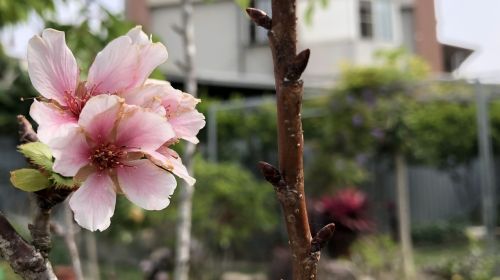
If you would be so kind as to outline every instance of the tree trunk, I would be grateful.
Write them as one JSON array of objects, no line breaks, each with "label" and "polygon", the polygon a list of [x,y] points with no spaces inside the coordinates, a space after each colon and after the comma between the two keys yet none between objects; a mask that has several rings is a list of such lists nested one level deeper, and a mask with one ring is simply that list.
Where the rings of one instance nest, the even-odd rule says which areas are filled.
[{"label": "tree trunk", "polygon": [[395,157],[396,182],[399,229],[399,235],[402,252],[402,256],[405,279],[411,280],[415,278],[415,270],[413,256],[413,249],[411,237],[411,223],[410,212],[409,193],[408,184],[407,165],[403,155],[399,152]]},{"label": "tree trunk", "polygon": [[[194,187],[183,181],[180,192],[179,211],[179,215],[177,224],[176,261],[175,259],[174,280],[189,280],[189,267],[191,240],[192,200],[194,192]],[[181,67],[183,68],[185,77],[184,82],[184,88],[185,92],[189,93],[195,97],[197,96],[197,82],[194,61],[196,50],[194,39],[193,6],[191,0],[182,0],[182,26],[179,30],[182,37],[185,51],[185,60]],[[191,143],[187,143],[185,149],[183,160],[189,173],[193,176],[193,164],[192,160],[196,149],[195,145]]]},{"label": "tree trunk", "polygon": [[279,170],[267,163],[261,161],[260,166],[265,178],[275,187],[276,194],[281,205],[287,229],[292,256],[293,280],[309,280],[317,278],[317,265],[320,255],[320,250],[333,233],[333,224],[325,226],[313,240],[310,230],[305,199],[303,165],[303,134],[301,118],[301,110],[303,91],[303,83],[300,78],[307,65],[310,53],[308,49],[296,54],[297,33],[296,0],[272,0],[272,19],[260,10],[251,8],[247,9],[247,13],[256,24],[268,30],[268,36],[273,57],[277,107]]}]

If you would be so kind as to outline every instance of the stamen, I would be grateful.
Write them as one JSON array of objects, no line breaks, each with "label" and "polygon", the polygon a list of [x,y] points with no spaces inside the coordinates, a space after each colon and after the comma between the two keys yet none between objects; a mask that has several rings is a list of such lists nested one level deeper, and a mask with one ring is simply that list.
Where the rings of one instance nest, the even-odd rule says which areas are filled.
[{"label": "stamen", "polygon": [[122,160],[125,159],[127,152],[123,150],[123,149],[112,144],[106,143],[108,144],[102,144],[97,147],[96,148],[90,157],[91,163],[95,166],[100,170],[104,170],[114,168],[118,166],[124,166]]}]

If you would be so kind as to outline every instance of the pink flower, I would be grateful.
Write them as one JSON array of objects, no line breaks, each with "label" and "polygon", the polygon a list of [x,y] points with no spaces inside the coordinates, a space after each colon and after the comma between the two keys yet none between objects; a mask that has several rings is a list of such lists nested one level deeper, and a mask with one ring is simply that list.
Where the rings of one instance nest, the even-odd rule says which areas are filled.
[{"label": "pink flower", "polygon": [[168,55],[165,46],[160,43],[152,43],[139,26],[130,30],[127,35],[118,37],[109,43],[96,57],[89,70],[87,81],[81,81],[79,77],[79,70],[75,59],[71,51],[66,45],[64,32],[51,29],[44,30],[41,36],[35,36],[30,40],[28,48],[28,70],[30,78],[34,87],[46,100],[42,102],[35,100],[31,108],[30,115],[39,124],[38,135],[42,142],[48,143],[54,139],[65,134],[68,128],[75,127],[85,105],[91,97],[102,94],[122,94],[142,86],[153,70],[160,64],[166,61]]},{"label": "pink flower", "polygon": [[183,139],[196,144],[199,142],[196,136],[201,129],[205,126],[205,116],[196,110],[196,105],[201,101],[188,94],[174,88],[168,82],[155,80],[148,80],[143,86],[131,91],[120,94],[125,100],[127,104],[132,104],[148,108],[167,117],[175,132],[177,139]]},{"label": "pink flower", "polygon": [[157,152],[163,144],[174,138],[175,134],[170,124],[160,115],[137,106],[125,104],[120,97],[106,94],[93,97],[88,100],[81,111],[76,125],[70,128],[64,137],[54,138],[50,145],[55,158],[54,171],[66,176],[72,176],[83,183],[70,199],[70,206],[79,225],[92,231],[99,230],[105,230],[110,224],[110,220],[114,212],[117,193],[122,193],[133,203],[147,210],[161,210],[168,206],[176,185],[176,181],[173,175],[167,171],[177,168],[181,174],[184,170],[173,164],[169,166],[158,166],[153,162],[158,162],[157,156],[162,160],[166,157]]}]

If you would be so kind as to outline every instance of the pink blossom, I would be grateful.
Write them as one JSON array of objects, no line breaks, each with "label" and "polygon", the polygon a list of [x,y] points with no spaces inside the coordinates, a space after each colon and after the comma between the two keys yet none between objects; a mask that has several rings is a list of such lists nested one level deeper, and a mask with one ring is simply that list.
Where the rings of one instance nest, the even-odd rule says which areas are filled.
[{"label": "pink blossom", "polygon": [[166,157],[173,156],[160,153],[164,144],[174,138],[175,134],[170,124],[166,121],[165,117],[137,106],[125,104],[121,98],[115,95],[102,94],[89,99],[81,111],[76,125],[68,129],[64,137],[54,138],[50,145],[55,158],[54,171],[66,176],[74,177],[82,183],[80,187],[70,198],[70,206],[79,225],[92,231],[99,230],[105,230],[110,224],[110,220],[114,212],[117,193],[122,193],[133,203],[147,210],[159,210],[168,206],[177,182],[173,175],[167,171],[177,169],[177,173],[182,173],[186,170],[179,161],[169,166],[155,163],[166,163]]},{"label": "pink blossom", "polygon": [[132,104],[151,109],[156,112],[166,116],[168,120],[171,124],[176,134],[176,139],[183,139],[196,144],[199,142],[196,136],[201,129],[205,126],[205,116],[196,110],[196,105],[201,101],[188,94],[174,88],[168,82],[155,80],[148,80],[143,86],[121,94],[128,104]]},{"label": "pink blossom", "polygon": [[48,143],[57,137],[65,135],[69,128],[77,126],[77,122],[85,105],[91,97],[102,94],[114,94],[118,95],[141,87],[154,69],[160,64],[166,61],[168,55],[165,46],[160,43],[153,43],[142,30],[140,26],[131,29],[128,33],[113,40],[97,55],[89,70],[87,81],[80,80],[79,70],[75,59],[71,51],[66,45],[64,32],[51,29],[45,29],[41,36],[35,36],[30,40],[28,48],[28,72],[33,85],[45,100],[41,102],[35,100],[31,108],[30,115],[39,124],[38,135],[42,142]]}]

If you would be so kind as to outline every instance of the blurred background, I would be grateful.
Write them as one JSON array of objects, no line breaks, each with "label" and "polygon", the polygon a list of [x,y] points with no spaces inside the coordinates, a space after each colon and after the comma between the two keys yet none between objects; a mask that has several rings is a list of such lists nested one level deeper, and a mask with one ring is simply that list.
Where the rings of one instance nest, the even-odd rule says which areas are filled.
[{"label": "blurred background", "polygon": [[[498,274],[497,223],[498,154],[500,150],[500,40],[495,32],[500,25],[497,14],[500,4],[489,0],[298,0],[299,49],[311,48],[311,58],[304,74],[305,88],[303,110],[305,145],[305,180],[312,234],[328,223],[335,222],[338,230],[323,253],[319,269],[321,279],[493,279]],[[242,8],[249,5],[271,13],[271,0],[194,0],[192,4],[195,52],[192,66],[195,71],[199,97],[204,101],[198,106],[207,119],[194,160],[194,175],[197,179],[193,198],[190,279],[260,280],[269,279],[291,279],[286,231],[272,187],[262,179],[255,165],[261,159],[277,165],[277,155],[273,69],[266,31],[253,25]],[[186,78],[183,1],[177,0],[7,0],[0,3],[0,208],[27,238],[32,203],[27,194],[11,187],[8,171],[27,165],[16,149],[18,140],[15,115],[28,113],[32,97],[37,95],[29,80],[25,56],[28,39],[48,27],[65,31],[67,43],[77,58],[82,74],[86,72],[96,54],[111,40],[138,24],[167,46],[170,59],[153,73],[153,77],[170,81],[176,88],[184,88]],[[171,205],[164,211],[146,212],[120,197],[110,228],[101,234],[78,229],[64,204],[55,211],[54,242],[51,259],[61,279],[78,279],[74,261],[79,259],[85,279],[173,279],[180,184]],[[17,279],[7,264],[0,261],[0,280]]]}]

